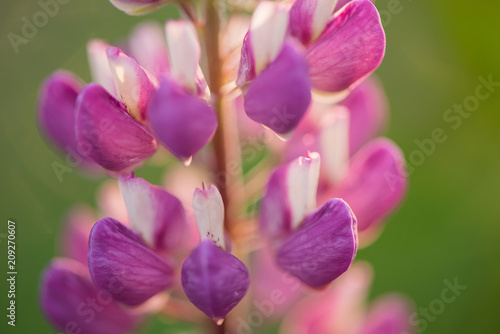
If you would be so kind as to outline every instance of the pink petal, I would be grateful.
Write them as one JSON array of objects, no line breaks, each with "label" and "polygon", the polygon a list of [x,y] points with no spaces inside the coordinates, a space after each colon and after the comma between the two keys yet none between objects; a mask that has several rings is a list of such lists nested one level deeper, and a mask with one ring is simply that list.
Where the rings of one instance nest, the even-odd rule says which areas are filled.
[{"label": "pink petal", "polygon": [[348,108],[350,117],[349,139],[350,153],[351,155],[357,151],[360,147],[380,133],[383,129],[387,120],[388,108],[388,103],[382,86],[377,78],[371,76],[364,81],[351,92],[346,99],[340,103]]},{"label": "pink petal", "polygon": [[280,334],[311,334],[324,333],[347,334],[359,334],[359,330],[365,318],[365,305],[372,279],[372,271],[370,266],[366,263],[355,262],[348,271],[334,282],[329,290],[317,294],[313,294],[309,297],[298,303],[288,314],[285,318],[282,324]]},{"label": "pink petal", "polygon": [[313,87],[321,91],[334,92],[340,92],[351,89],[372,73],[379,65],[383,58],[385,50],[385,36],[377,9],[369,0],[352,1],[341,11],[336,13],[319,38],[307,47],[306,52]]},{"label": "pink petal", "polygon": [[86,266],[88,265],[87,255],[88,253],[88,242],[89,236],[92,226],[96,220],[94,213],[91,208],[83,205],[78,205],[71,209],[66,216],[64,230],[60,237],[61,253],[65,256],[71,258],[80,262]]},{"label": "pink petal", "polygon": [[413,313],[413,308],[405,296],[384,296],[375,301],[365,322],[359,334],[392,334],[411,333],[415,331],[410,324],[410,320]]},{"label": "pink petal", "polygon": [[129,39],[130,52],[140,65],[159,79],[164,77],[170,69],[168,53],[162,26],[152,21],[141,23],[135,27]]},{"label": "pink petal", "polygon": [[160,292],[171,286],[173,282],[173,270],[171,265],[145,245],[137,234],[117,221],[111,218],[103,218],[96,222],[92,229],[89,241],[89,250],[88,259],[90,272],[97,289],[104,289],[110,286],[116,286],[115,291],[110,291],[113,299],[127,305],[134,306],[141,304]]},{"label": "pink petal", "polygon": [[327,23],[333,14],[333,10],[336,4],[337,0],[296,0],[294,3],[290,11],[290,28],[291,34],[299,39],[304,44],[308,44],[310,41],[315,39],[321,34]]},{"label": "pink petal", "polygon": [[254,253],[252,263],[252,292],[254,297],[253,306],[266,317],[279,320],[306,292],[299,280],[293,277],[279,268],[275,262],[275,257],[271,250],[265,247]]},{"label": "pink petal", "polygon": [[156,142],[150,131],[127,114],[126,107],[114,98],[100,86],[95,84],[89,84],[80,94],[77,101],[77,112],[76,127],[77,137],[82,148],[93,160],[106,169],[116,172],[123,172],[134,168],[156,151]]},{"label": "pink petal", "polygon": [[407,186],[407,174],[404,165],[404,156],[400,149],[390,140],[381,138],[372,141],[360,150],[352,159],[349,171],[344,181],[333,195],[343,198],[350,205],[358,220],[358,227],[359,231],[363,231],[367,229],[378,225],[396,208],[403,198],[405,194]]}]

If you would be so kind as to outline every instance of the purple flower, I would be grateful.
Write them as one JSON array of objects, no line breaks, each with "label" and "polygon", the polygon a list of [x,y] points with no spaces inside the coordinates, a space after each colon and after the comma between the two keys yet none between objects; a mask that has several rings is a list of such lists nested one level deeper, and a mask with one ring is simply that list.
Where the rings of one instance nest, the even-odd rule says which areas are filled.
[{"label": "purple flower", "polygon": [[115,301],[112,297],[113,292],[121,291],[122,287],[114,281],[102,288],[98,288],[94,285],[87,266],[88,238],[94,220],[92,211],[88,207],[78,206],[70,211],[67,215],[65,229],[60,241],[61,254],[66,258],[56,258],[51,261],[44,270],[40,284],[40,302],[43,313],[55,327],[64,332],[78,332],[91,334],[128,333],[135,328],[143,317],[141,311],[133,311]]},{"label": "purple flower", "polygon": [[42,85],[38,101],[38,123],[41,131],[58,150],[67,153],[83,162],[82,167],[91,168],[97,166],[84,150],[83,151],[78,142],[75,130],[76,117],[75,110],[77,98],[84,86],[81,80],[71,73],[62,71],[56,71],[47,78]]},{"label": "purple flower", "polygon": [[226,251],[227,247],[223,229],[224,213],[224,208],[221,196],[216,187],[212,185],[207,189],[196,189],[193,200],[194,213],[202,241],[185,260],[182,268],[181,279],[183,288],[189,300],[198,308],[217,323],[220,324],[226,316],[239,302],[245,295],[249,285],[249,275],[246,266],[238,259]]},{"label": "purple flower", "polygon": [[74,260],[60,258],[52,260],[46,268],[42,276],[40,295],[41,308],[46,316],[56,328],[64,332],[78,332],[84,334],[122,334],[130,333],[136,326],[140,318],[131,311],[123,307],[112,298],[112,293],[121,289],[120,285],[112,283],[104,288],[95,288],[86,266]]},{"label": "purple flower", "polygon": [[314,104],[304,122],[287,144],[287,161],[310,151],[317,151],[322,155],[318,199],[321,204],[333,197],[342,198],[348,202],[358,220],[358,229],[362,243],[366,244],[376,236],[381,225],[387,217],[401,202],[406,192],[407,178],[403,154],[396,144],[385,138],[373,139],[383,125],[384,113],[383,95],[381,96],[373,82],[368,82],[358,87],[339,105],[325,105]]},{"label": "purple flower", "polygon": [[163,80],[158,91],[150,102],[148,120],[156,136],[166,148],[185,163],[189,164],[193,155],[201,149],[213,136],[217,128],[217,117],[213,108],[205,99],[209,96],[208,90],[199,65],[201,51],[194,26],[186,21],[169,21],[166,26],[167,40],[170,50],[172,76]]},{"label": "purple flower", "polygon": [[261,233],[267,238],[275,250],[277,258],[277,264],[284,270],[311,287],[320,288],[328,284],[338,277],[348,269],[357,251],[357,236],[356,219],[346,202],[340,199],[332,199],[316,209],[316,200],[320,159],[318,154],[312,153],[307,157],[300,157],[295,160],[276,169],[271,176],[261,205],[259,221]]},{"label": "purple flower", "polygon": [[308,63],[313,87],[321,91],[334,93],[338,94],[353,88],[372,73],[382,61],[385,51],[385,36],[377,10],[373,4],[367,0],[352,1],[333,14],[335,1],[325,0],[297,0],[290,11],[290,28],[293,36],[297,37],[306,46],[305,55]]},{"label": "purple flower", "polygon": [[[377,10],[369,0],[353,1],[332,15],[336,1],[318,0],[298,0],[293,5],[289,13],[285,4],[266,2],[261,2],[254,13],[249,31],[245,37],[242,48],[240,66],[236,83],[245,90],[245,111],[250,118],[270,128],[278,134],[286,135],[295,129],[308,107],[311,99],[310,88],[328,94],[334,94],[337,99],[343,97],[377,68],[383,57],[385,49],[385,37]],[[287,30],[294,39],[287,37]]]},{"label": "purple flower", "polygon": [[112,293],[114,299],[127,305],[134,306],[142,303],[173,285],[174,281],[174,268],[170,258],[182,246],[183,238],[187,231],[187,225],[184,211],[179,200],[162,189],[151,185],[141,178],[127,177],[122,176],[119,180],[121,189],[127,208],[130,224],[130,228],[111,218],[101,218],[93,227],[90,235],[88,259],[90,272],[97,287],[101,288],[113,282],[118,282],[123,288],[117,293]]},{"label": "purple flower", "polygon": [[[95,83],[84,86],[69,74],[57,73],[48,80],[41,92],[39,105],[40,125],[57,146],[66,150],[81,152],[84,158],[103,167],[113,175],[131,172],[157,151],[157,140],[183,161],[189,164],[190,158],[208,143],[217,129],[217,118],[215,112],[208,102],[209,92],[199,65],[200,49],[194,28],[190,23],[183,21],[168,22],[166,29],[169,53],[163,33],[157,25],[151,24],[142,25],[135,30],[129,44],[131,57],[118,48],[110,47],[105,41],[93,40],[88,45],[89,62]],[[144,61],[144,68],[137,60]]]}]

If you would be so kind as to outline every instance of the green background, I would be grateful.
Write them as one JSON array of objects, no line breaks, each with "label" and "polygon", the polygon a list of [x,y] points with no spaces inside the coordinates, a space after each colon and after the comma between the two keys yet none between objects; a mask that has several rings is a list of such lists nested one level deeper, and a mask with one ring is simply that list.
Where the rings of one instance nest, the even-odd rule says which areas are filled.
[{"label": "green background", "polygon": [[[384,19],[387,36],[386,58],[377,73],[384,83],[391,105],[391,120],[388,135],[398,143],[408,158],[418,147],[414,141],[429,138],[434,128],[442,128],[447,137],[411,174],[410,189],[406,202],[390,220],[380,239],[372,246],[359,252],[357,258],[370,260],[376,270],[372,297],[391,291],[403,292],[413,299],[417,307],[426,307],[441,294],[446,279],[466,285],[467,289],[433,321],[428,323],[425,333],[499,333],[500,268],[500,206],[498,202],[500,185],[500,158],[498,147],[500,140],[500,87],[454,130],[442,119],[445,111],[474,93],[479,77],[492,75],[494,81],[500,81],[500,3],[489,0],[469,1],[444,1],[400,0],[399,11]],[[5,310],[7,303],[5,278],[6,256],[5,238],[0,239],[0,270],[1,274],[0,305],[1,333],[53,333],[39,311],[37,297],[39,275],[55,252],[55,241],[64,211],[77,201],[94,204],[94,192],[98,184],[80,177],[75,173],[65,175],[63,183],[58,181],[51,167],[53,161],[63,161],[44,144],[37,131],[34,112],[38,88],[42,80],[54,70],[64,68],[75,72],[87,82],[90,78],[86,61],[85,44],[91,38],[98,37],[112,41],[127,35],[135,24],[147,18],[128,16],[117,10],[106,0],[71,0],[25,45],[21,45],[16,55],[7,38],[9,32],[20,34],[23,17],[30,17],[40,9],[36,1],[2,0],[0,7],[1,42],[0,133],[1,153],[0,234],[6,233],[7,218],[17,222],[17,325],[14,329],[6,326]],[[146,17],[161,22],[176,12],[168,7]],[[157,323],[149,332],[162,333],[171,332]],[[389,10],[388,0],[376,2],[379,10]],[[155,170],[151,170],[152,182],[157,182]]]}]

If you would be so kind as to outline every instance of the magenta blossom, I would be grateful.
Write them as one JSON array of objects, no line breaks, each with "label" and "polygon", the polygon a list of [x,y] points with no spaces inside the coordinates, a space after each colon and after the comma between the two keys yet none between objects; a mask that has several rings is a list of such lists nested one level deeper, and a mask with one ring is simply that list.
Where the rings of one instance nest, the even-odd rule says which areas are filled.
[{"label": "magenta blossom", "polygon": [[281,135],[287,135],[298,125],[309,105],[311,98],[310,92],[311,88],[319,92],[344,96],[376,69],[382,60],[385,50],[385,37],[377,10],[369,0],[352,1],[333,14],[336,1],[324,0],[311,1],[297,0],[289,11],[285,3],[261,2],[253,15],[251,25],[243,43],[240,65],[237,82],[245,91],[245,111],[250,118]]},{"label": "magenta blossom", "polygon": [[[99,41],[88,43],[89,58],[95,82],[84,87],[78,80],[65,73],[56,73],[46,83],[40,97],[39,108],[41,127],[58,146],[80,152],[86,160],[93,161],[114,174],[130,172],[157,151],[157,140],[177,157],[187,163],[212,137],[217,127],[215,112],[205,99],[207,95],[206,85],[198,65],[200,54],[198,42],[192,25],[184,21],[168,22],[166,29],[170,60],[167,59],[167,47],[156,25],[147,25],[136,30],[130,42],[130,49],[138,58],[130,57],[120,49]],[[193,123],[191,119],[201,119],[203,123]],[[136,59],[142,59],[145,67],[141,66]]]},{"label": "magenta blossom", "polygon": [[318,154],[312,153],[307,157],[300,157],[287,164],[281,166],[272,173],[263,199],[261,203],[259,222],[261,233],[267,238],[275,251],[278,266],[311,287],[320,288],[328,284],[338,277],[347,270],[354,259],[357,249],[357,232],[356,219],[347,203],[340,199],[330,199],[316,209],[316,199],[320,159]]},{"label": "magenta blossom", "polygon": [[196,189],[193,200],[193,207],[196,220],[201,237],[201,242],[186,259],[182,267],[182,286],[189,300],[209,317],[220,324],[228,314],[246,294],[249,284],[249,274],[245,265],[237,258],[228,252],[229,247],[224,232],[224,207],[220,193],[215,186],[211,185],[208,189]]},{"label": "magenta blossom", "polygon": [[161,188],[151,185],[143,179],[130,176],[121,176],[119,180],[121,189],[127,209],[130,222],[130,228],[111,218],[101,218],[94,226],[90,234],[88,259],[90,272],[97,287],[102,288],[114,281],[119,282],[124,288],[118,293],[112,293],[113,299],[131,306],[135,306],[143,303],[158,293],[174,285],[174,273],[173,252],[177,252],[182,245],[182,236],[187,234],[188,227],[184,210],[179,200]]},{"label": "magenta blossom", "polygon": [[407,178],[403,154],[396,144],[385,138],[372,139],[372,135],[377,135],[384,124],[383,97],[371,81],[356,88],[340,105],[323,105],[319,103],[313,103],[307,117],[287,144],[287,161],[313,150],[322,154],[318,199],[321,204],[333,197],[343,198],[349,204],[357,218],[361,241],[366,244],[376,236],[386,218],[401,202],[406,192]]},{"label": "magenta blossom", "polygon": [[142,318],[141,312],[133,311],[115,301],[111,296],[112,291],[118,291],[123,288],[114,281],[103,289],[99,289],[94,285],[87,266],[88,237],[94,220],[91,210],[85,207],[78,207],[70,212],[66,220],[65,232],[61,237],[62,254],[66,258],[55,258],[45,267],[40,286],[40,302],[43,312],[55,327],[64,332],[74,331],[89,334],[106,334],[110,333],[125,334],[134,329]]}]

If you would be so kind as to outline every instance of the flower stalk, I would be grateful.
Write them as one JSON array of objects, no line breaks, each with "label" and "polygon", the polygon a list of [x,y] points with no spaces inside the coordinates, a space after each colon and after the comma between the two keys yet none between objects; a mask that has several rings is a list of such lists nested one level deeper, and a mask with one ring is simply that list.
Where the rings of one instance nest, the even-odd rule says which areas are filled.
[{"label": "flower stalk", "polygon": [[204,44],[206,49],[206,53],[208,76],[208,85],[212,94],[211,99],[212,105],[216,111],[218,120],[218,128],[213,139],[213,144],[216,159],[215,178],[218,187],[221,193],[226,210],[226,214],[224,220],[224,225],[229,234],[232,235],[232,224],[234,213],[232,202],[229,198],[235,196],[234,191],[238,192],[235,188],[235,181],[240,179],[240,175],[234,175],[234,171],[229,169],[229,164],[231,163],[237,166],[241,166],[237,143],[237,138],[236,125],[233,117],[224,111],[224,95],[222,91],[223,85],[222,60],[220,54],[220,32],[221,24],[216,0],[208,0],[205,5],[205,25],[203,30]]}]

